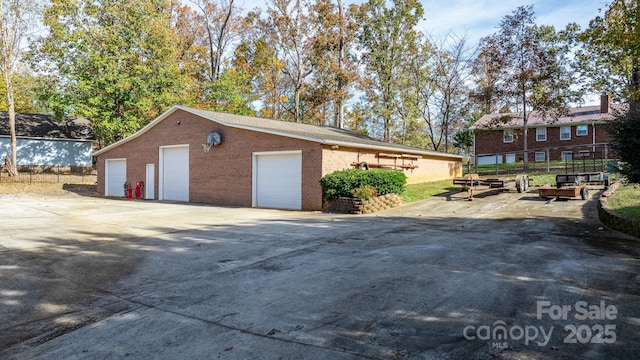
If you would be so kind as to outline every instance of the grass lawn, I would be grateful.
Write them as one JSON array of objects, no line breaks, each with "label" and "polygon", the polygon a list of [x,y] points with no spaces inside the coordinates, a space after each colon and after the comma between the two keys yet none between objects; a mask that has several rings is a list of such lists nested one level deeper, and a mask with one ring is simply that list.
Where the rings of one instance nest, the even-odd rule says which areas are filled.
[{"label": "grass lawn", "polygon": [[404,192],[401,195],[405,202],[412,202],[422,200],[434,196],[453,192],[457,192],[461,190],[461,187],[452,185],[452,180],[441,180],[443,181],[428,182],[424,183],[412,184],[407,185]]},{"label": "grass lawn", "polygon": [[[406,185],[405,191],[401,195],[405,202],[412,202],[426,199],[433,196],[442,195],[449,193],[455,193],[463,190],[462,186],[457,186],[453,185],[452,180],[443,180],[439,181]],[[542,185],[549,183],[555,184],[555,174],[542,174],[531,177],[530,184],[531,186]],[[498,177],[503,177],[515,179],[515,174],[513,175],[501,175]],[[497,176],[486,176],[485,178],[491,178]]]},{"label": "grass lawn", "polygon": [[531,186],[542,186],[546,184],[550,184],[555,187],[556,181],[556,176],[555,172],[550,174],[538,174],[530,175],[529,178],[530,179],[529,184]]},{"label": "grass lawn", "polygon": [[640,185],[627,185],[619,187],[612,197],[608,201],[609,208],[614,211],[622,217],[630,219],[640,220]]},{"label": "grass lawn", "polygon": [[[462,186],[455,186],[452,184],[452,180],[441,180],[443,181],[430,182],[407,185],[404,192],[401,195],[405,202],[412,202],[422,200],[433,196],[462,191]],[[556,173],[550,173],[548,174],[536,174],[530,175],[530,186],[541,186],[547,184],[556,185]],[[502,177],[514,179],[518,174],[504,174],[506,175],[492,176],[483,176],[482,178]]]}]

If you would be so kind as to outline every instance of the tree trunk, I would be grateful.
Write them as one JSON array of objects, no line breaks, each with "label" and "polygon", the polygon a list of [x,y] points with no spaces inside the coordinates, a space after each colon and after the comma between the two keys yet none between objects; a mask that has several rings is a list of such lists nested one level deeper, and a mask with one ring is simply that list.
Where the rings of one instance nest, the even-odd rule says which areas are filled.
[{"label": "tree trunk", "polygon": [[632,93],[629,102],[630,112],[634,112],[636,113],[640,112],[640,62],[637,58],[633,57],[631,60],[632,63],[631,86]]},{"label": "tree trunk", "polygon": [[215,63],[213,67],[214,80],[218,80],[220,75],[222,58],[224,45],[228,26],[229,26],[229,21],[233,13],[233,6],[234,0],[230,0],[223,24],[219,30],[217,41],[217,46],[215,56]]},{"label": "tree trunk", "polygon": [[344,102],[341,94],[339,97],[336,102],[337,110],[337,117],[336,121],[335,126],[340,129],[344,128]]},{"label": "tree trunk", "polygon": [[388,142],[390,142],[390,135],[391,119],[387,117],[385,117],[384,122],[384,134],[383,141]]},{"label": "tree trunk", "polygon": [[524,155],[523,162],[524,160],[524,173],[528,172],[529,167],[528,154],[528,128],[525,124],[525,126],[523,126],[523,137],[524,145],[523,149]]},{"label": "tree trunk", "polygon": [[524,83],[522,83],[522,100],[523,122],[523,139],[524,143],[523,147],[524,157],[524,162],[523,164],[524,168],[524,172],[527,173],[529,169],[528,152],[528,120],[526,106],[527,102],[526,99],[526,87]]},{"label": "tree trunk", "polygon": [[215,69],[216,65],[215,64],[216,60],[215,59],[215,55],[213,43],[213,37],[211,29],[209,25],[207,23],[206,28],[207,32],[209,49],[210,67],[210,73],[209,77],[211,82],[213,82],[216,80],[215,75]]},{"label": "tree trunk", "polygon": [[337,110],[337,117],[335,125],[338,128],[344,128],[344,97],[342,93],[344,86],[342,79],[343,73],[343,64],[345,57],[344,30],[344,22],[343,5],[341,0],[337,0],[340,24],[339,29],[339,44],[338,63],[338,67],[340,72],[340,77],[338,80],[338,84],[337,88],[338,92],[338,98],[336,102]]},{"label": "tree trunk", "polygon": [[301,121],[300,106],[301,91],[301,86],[299,83],[296,87],[294,97],[294,120],[297,124]]},{"label": "tree trunk", "polygon": [[11,162],[10,164],[11,168],[8,174],[12,174],[17,177],[17,143],[15,125],[15,107],[13,87],[11,76],[6,71],[3,73],[6,86],[6,97],[8,108],[8,113],[10,133],[11,155]]}]

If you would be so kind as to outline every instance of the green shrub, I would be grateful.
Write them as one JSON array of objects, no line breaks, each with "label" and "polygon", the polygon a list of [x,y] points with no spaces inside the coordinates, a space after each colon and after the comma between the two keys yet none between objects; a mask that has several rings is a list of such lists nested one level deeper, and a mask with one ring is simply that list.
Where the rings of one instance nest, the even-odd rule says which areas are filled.
[{"label": "green shrub", "polygon": [[334,172],[323,177],[320,181],[325,199],[333,199],[339,197],[349,197],[353,195],[353,190],[367,186],[374,188],[380,196],[391,193],[401,194],[404,190],[406,183],[406,175],[401,171],[397,170],[375,169],[368,170],[356,169],[349,169]]}]

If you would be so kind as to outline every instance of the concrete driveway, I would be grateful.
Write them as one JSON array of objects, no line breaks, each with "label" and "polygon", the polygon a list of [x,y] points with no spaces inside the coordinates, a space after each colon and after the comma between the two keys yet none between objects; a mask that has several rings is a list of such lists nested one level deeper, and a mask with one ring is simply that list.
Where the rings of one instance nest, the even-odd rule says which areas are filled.
[{"label": "concrete driveway", "polygon": [[548,203],[532,194],[503,193],[466,202],[461,195],[439,197],[368,216],[353,216],[105,199],[72,194],[0,196],[2,227],[0,242],[0,358],[85,359],[125,358],[193,359],[636,359],[640,349],[640,241],[603,228],[595,213],[596,190],[589,201],[573,200]]}]

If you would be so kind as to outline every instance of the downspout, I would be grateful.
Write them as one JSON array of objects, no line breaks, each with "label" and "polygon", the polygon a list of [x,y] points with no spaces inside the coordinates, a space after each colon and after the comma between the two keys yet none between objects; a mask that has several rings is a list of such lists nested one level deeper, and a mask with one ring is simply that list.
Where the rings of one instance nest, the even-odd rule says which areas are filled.
[{"label": "downspout", "polygon": [[596,147],[596,133],[595,122],[592,121],[592,151],[595,155]]}]

